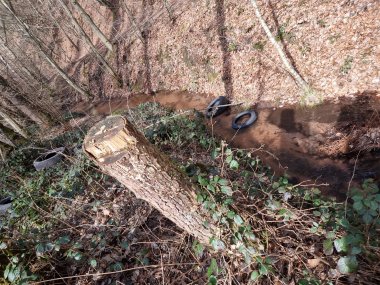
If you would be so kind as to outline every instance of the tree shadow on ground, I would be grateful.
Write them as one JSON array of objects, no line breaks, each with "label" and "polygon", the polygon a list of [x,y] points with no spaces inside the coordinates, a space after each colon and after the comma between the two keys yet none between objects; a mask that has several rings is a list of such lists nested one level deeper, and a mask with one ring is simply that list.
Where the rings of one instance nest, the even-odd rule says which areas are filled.
[{"label": "tree shadow on ground", "polygon": [[262,56],[261,52],[259,52],[258,57],[258,69],[256,74],[255,77],[257,81],[258,85],[258,90],[256,102],[253,106],[257,106],[261,99],[265,91],[265,79],[263,75],[263,70],[264,66],[263,65]]},{"label": "tree shadow on ground", "polygon": [[229,45],[226,34],[227,29],[225,25],[225,9],[224,0],[216,0],[216,19],[215,17],[217,28],[217,32],[219,43],[222,53],[223,68],[222,71],[222,80],[224,84],[225,94],[227,97],[232,98],[233,94],[233,81],[231,67],[231,55],[229,49]]},{"label": "tree shadow on ground", "polygon": [[378,129],[380,129],[380,102],[375,100],[377,93],[376,91],[366,91],[364,92],[355,94],[355,100],[349,104],[343,106],[341,110],[337,121],[335,127],[344,136],[348,138],[347,157],[351,159],[351,167],[353,172],[355,167],[354,179],[362,179],[373,178],[380,181],[380,139],[376,134]]},{"label": "tree shadow on ground", "polygon": [[[151,67],[149,55],[149,41],[150,29],[149,25],[144,25],[142,28],[141,37],[142,35],[143,52],[144,72],[145,80],[144,85],[144,92],[148,94],[153,94],[151,76]],[[142,3],[142,13],[140,21],[140,23],[144,23],[145,20],[151,18],[152,12],[152,5],[151,1],[147,0],[143,0]]]}]

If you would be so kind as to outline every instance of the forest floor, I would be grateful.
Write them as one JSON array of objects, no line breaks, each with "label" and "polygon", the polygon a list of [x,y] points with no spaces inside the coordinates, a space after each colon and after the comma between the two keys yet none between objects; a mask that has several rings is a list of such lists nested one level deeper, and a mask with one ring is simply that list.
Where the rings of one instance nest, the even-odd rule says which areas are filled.
[{"label": "forest floor", "polygon": [[[248,2],[227,1],[168,1],[167,10],[161,1],[151,1],[133,2],[128,6],[134,16],[134,24],[116,7],[114,14],[87,5],[91,15],[101,28],[115,37],[116,55],[108,58],[114,64],[123,80],[124,88],[119,89],[108,75],[103,74],[99,65],[94,63],[80,51],[80,59],[69,63],[68,67],[73,76],[83,77],[86,83],[98,98],[116,97],[125,96],[132,93],[147,93],[164,90],[183,90],[211,94],[215,96],[226,95],[235,102],[242,102],[249,107],[260,101],[268,101],[278,105],[301,103],[305,96],[283,67],[277,53],[269,42],[254,14],[253,9]],[[376,0],[354,1],[339,0],[325,1],[317,4],[311,0],[293,0],[289,1],[258,1],[263,15],[276,39],[283,47],[288,57],[300,74],[313,88],[322,100],[370,92],[377,94],[380,87],[380,20],[378,16],[380,2]],[[144,35],[144,40],[138,35],[136,26]],[[108,23],[113,20],[112,29]]]},{"label": "forest floor", "polygon": [[[198,112],[176,114],[155,104],[145,104],[137,109],[120,112],[135,122],[150,141],[173,159],[199,189],[199,202],[207,209],[232,243],[231,249],[226,255],[215,249],[205,248],[144,202],[138,200],[118,182],[98,170],[81,152],[81,142],[88,128],[103,117],[95,113],[86,118],[73,120],[74,113],[69,114],[67,123],[51,131],[55,133],[11,152],[7,161],[0,166],[1,196],[13,197],[12,207],[1,220],[0,269],[4,276],[0,281],[6,284],[44,284],[44,279],[49,284],[192,284],[298,284],[302,285],[331,284],[378,284],[380,275],[379,224],[380,194],[378,186],[372,178],[364,179],[348,192],[347,200],[340,203],[322,196],[315,184],[303,187],[302,183],[292,184],[286,176],[274,176],[273,171],[255,154],[247,150],[233,149],[208,131]],[[133,101],[131,94],[152,93],[162,90],[186,90],[206,94],[207,98],[226,95],[234,102],[244,102],[244,108],[266,102],[272,107],[301,103],[305,96],[287,73],[258,23],[249,3],[233,1],[169,1],[166,9],[161,1],[141,1],[129,3],[136,25],[144,32],[142,41],[137,35],[136,28],[117,6],[113,13],[83,0],[92,17],[115,41],[116,53],[107,56],[122,77],[123,87],[119,88],[84,49],[64,55],[71,59],[65,68],[70,75],[81,79],[95,95],[94,100],[107,100],[111,97],[123,97]],[[267,22],[295,67],[323,100],[334,100],[341,96],[358,97],[356,102],[365,101],[365,93],[378,98],[380,85],[380,1],[334,0],[317,4],[311,0],[258,1]],[[68,150],[64,161],[55,168],[41,172],[35,172],[30,163],[39,151],[64,144]],[[376,129],[376,136],[362,132],[356,133],[355,138],[368,138],[364,141],[378,143],[378,125],[373,126],[373,116],[365,120],[365,128]],[[281,109],[267,120],[286,120]],[[350,135],[352,125],[333,125]],[[364,109],[358,116],[379,114]],[[352,115],[352,104],[340,113]],[[69,103],[71,96],[61,97],[60,102]],[[65,48],[66,42],[62,40],[55,43]],[[308,147],[298,139],[298,148]],[[303,120],[306,116],[299,110],[300,117],[293,118]],[[195,96],[186,103],[197,103]],[[355,159],[350,164],[355,169],[357,165]],[[213,190],[216,197],[208,196]]]},{"label": "forest floor", "polygon": [[[104,116],[100,115],[81,118],[84,114],[70,113],[69,123],[58,136],[29,144],[10,153],[9,158],[1,167],[0,181],[4,187],[0,195],[13,197],[12,208],[1,219],[0,260],[5,284],[46,284],[72,284],[229,284],[343,284],[359,282],[375,285],[379,280],[380,265],[377,229],[379,225],[378,212],[380,205],[379,189],[372,179],[367,179],[356,191],[353,187],[347,204],[324,198],[315,185],[291,184],[286,176],[275,177],[271,169],[250,149],[232,149],[207,129],[199,112],[174,113],[152,101],[120,113],[135,123],[149,141],[170,157],[198,188],[197,197],[199,203],[212,214],[214,220],[223,231],[224,239],[232,244],[226,254],[217,247],[206,248],[144,202],[135,198],[128,189],[96,168],[81,151],[81,143],[88,128]],[[40,151],[63,145],[68,149],[64,161],[52,168],[36,172],[30,163]]]}]

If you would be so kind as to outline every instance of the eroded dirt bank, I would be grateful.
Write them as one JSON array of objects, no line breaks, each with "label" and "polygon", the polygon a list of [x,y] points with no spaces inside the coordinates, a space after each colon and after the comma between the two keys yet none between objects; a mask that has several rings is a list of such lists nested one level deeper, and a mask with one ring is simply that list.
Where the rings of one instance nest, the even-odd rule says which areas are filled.
[{"label": "eroded dirt bank", "polygon": [[[262,105],[257,106],[258,119],[255,124],[247,129],[236,131],[231,128],[232,119],[239,111],[238,107],[234,107],[223,114],[206,122],[214,135],[223,139],[235,147],[246,149],[255,149],[258,155],[275,170],[276,174],[280,175],[286,172],[291,178],[293,183],[317,184],[326,194],[341,198],[345,196],[349,182],[353,175],[353,183],[357,183],[366,178],[380,179],[380,100],[371,94],[358,94],[355,100],[345,99],[338,104],[326,103],[310,109],[294,106],[289,106],[278,108]],[[91,104],[84,102],[77,105],[73,110],[91,115],[101,114],[108,115],[112,113],[134,107],[144,102],[154,101],[177,110],[185,110],[194,109],[203,111],[211,100],[212,96],[181,91],[173,92],[160,92],[153,96],[143,94],[121,99],[115,99]]]}]

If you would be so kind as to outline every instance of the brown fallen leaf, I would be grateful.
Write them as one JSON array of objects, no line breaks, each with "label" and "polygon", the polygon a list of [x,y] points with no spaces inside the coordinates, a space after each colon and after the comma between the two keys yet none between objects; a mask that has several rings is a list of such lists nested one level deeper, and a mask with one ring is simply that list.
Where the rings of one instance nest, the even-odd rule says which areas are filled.
[{"label": "brown fallen leaf", "polygon": [[310,268],[314,268],[318,266],[321,261],[321,259],[320,258],[316,258],[314,259],[308,259],[307,262]]}]

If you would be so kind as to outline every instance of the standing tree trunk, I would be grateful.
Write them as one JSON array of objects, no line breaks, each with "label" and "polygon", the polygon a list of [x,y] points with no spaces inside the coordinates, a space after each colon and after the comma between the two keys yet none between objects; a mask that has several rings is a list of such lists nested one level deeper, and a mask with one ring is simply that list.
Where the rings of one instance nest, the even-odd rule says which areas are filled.
[{"label": "standing tree trunk", "polygon": [[93,21],[91,18],[79,3],[75,0],[72,1],[73,6],[77,9],[84,18],[89,26],[91,27],[93,31],[97,36],[109,50],[110,51],[112,52],[113,50],[112,44],[111,43],[104,34],[97,26]]},{"label": "standing tree trunk", "polygon": [[84,149],[87,155],[92,158],[101,169],[121,182],[139,198],[147,201],[178,226],[195,237],[204,244],[209,244],[211,238],[218,237],[218,228],[213,225],[211,217],[201,207],[197,202],[195,189],[182,173],[176,168],[169,158],[162,154],[146,140],[144,136],[135,129],[130,122],[119,116],[114,116],[105,119],[91,128],[84,140]]}]

